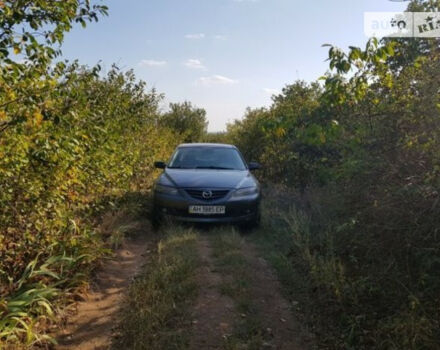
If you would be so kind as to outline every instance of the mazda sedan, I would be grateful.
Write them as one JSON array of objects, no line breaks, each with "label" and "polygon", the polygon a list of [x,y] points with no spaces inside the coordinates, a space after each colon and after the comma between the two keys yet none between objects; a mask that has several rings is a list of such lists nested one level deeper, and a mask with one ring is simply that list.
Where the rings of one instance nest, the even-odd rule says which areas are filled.
[{"label": "mazda sedan", "polygon": [[260,185],[250,171],[260,168],[258,163],[246,163],[236,146],[221,144],[183,144],[177,147],[168,164],[161,162],[155,162],[155,167],[165,169],[155,183],[154,192],[153,223],[156,227],[164,217],[170,217],[180,221],[198,223],[236,223],[251,227],[259,225],[260,213],[259,209],[261,197]]}]

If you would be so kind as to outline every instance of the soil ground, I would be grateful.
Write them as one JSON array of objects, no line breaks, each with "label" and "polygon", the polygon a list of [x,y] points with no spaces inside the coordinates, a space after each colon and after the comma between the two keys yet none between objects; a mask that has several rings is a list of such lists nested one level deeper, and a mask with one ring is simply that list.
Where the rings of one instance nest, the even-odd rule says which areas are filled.
[{"label": "soil ground", "polygon": [[57,350],[104,350],[110,347],[113,331],[117,321],[117,314],[123,297],[126,290],[134,276],[138,273],[144,262],[149,243],[146,235],[136,235],[136,237],[126,239],[121,248],[117,250],[111,259],[104,261],[103,266],[97,273],[94,281],[91,286],[90,292],[85,296],[85,300],[77,305],[77,314],[70,318],[62,330],[57,340],[58,343]]},{"label": "soil ground", "polygon": [[[219,260],[228,256],[214,256],[213,239],[209,232],[200,232],[196,249],[201,263],[195,273],[198,289],[198,298],[189,305],[191,318],[188,322],[190,335],[190,340],[188,346],[190,350],[219,349],[231,350],[240,349],[269,349],[290,350],[311,349],[310,336],[303,332],[301,325],[295,317],[294,306],[283,297],[280,284],[273,270],[259,254],[253,243],[246,239],[242,240],[237,250],[247,277],[248,275],[246,292],[256,313],[245,315],[240,311],[239,300],[224,292],[221,287],[233,282],[234,274],[229,274],[217,268]],[[114,258],[105,262],[99,272],[85,301],[78,304],[77,314],[70,318],[58,339],[59,344],[55,349],[62,350],[72,349],[85,350],[99,350],[110,349],[118,320],[118,310],[123,303],[121,302],[133,278],[140,270],[147,260],[147,251],[157,249],[145,234],[124,242],[123,247],[116,252]],[[248,345],[253,342],[235,343],[227,342],[237,334],[237,325],[243,324],[243,318],[258,315],[258,326],[262,330],[259,345]],[[228,231],[220,232],[219,236],[228,235]]]},{"label": "soil ground", "polygon": [[229,297],[221,294],[219,289],[224,278],[220,273],[216,272],[213,265],[212,252],[209,242],[205,237],[200,237],[198,248],[201,260],[201,265],[199,269],[197,279],[199,287],[199,296],[194,307],[193,324],[193,333],[190,348],[191,350],[208,349],[221,349],[224,342],[224,338],[231,333],[234,320],[236,316],[234,310],[234,301]]},{"label": "soil ground", "polygon": [[301,326],[295,318],[292,304],[287,301],[281,294],[281,286],[273,271],[265,260],[259,256],[253,244],[247,242],[245,247],[242,252],[248,263],[251,279],[251,292],[256,306],[264,317],[262,319],[264,329],[269,329],[273,338],[269,344],[273,349],[286,350],[291,350],[308,349],[307,345],[309,338],[304,332]]}]

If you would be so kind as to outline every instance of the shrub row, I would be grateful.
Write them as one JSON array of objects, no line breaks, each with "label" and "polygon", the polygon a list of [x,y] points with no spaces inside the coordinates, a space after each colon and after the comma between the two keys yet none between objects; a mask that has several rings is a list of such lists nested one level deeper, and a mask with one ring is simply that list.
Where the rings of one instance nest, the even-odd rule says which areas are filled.
[{"label": "shrub row", "polygon": [[3,85],[0,91],[1,121],[17,121],[6,125],[0,137],[0,344],[33,344],[46,339],[38,331],[53,320],[55,305],[51,302],[60,298],[63,292],[83,283],[92,262],[102,255],[102,241],[93,228],[99,214],[112,209],[123,194],[130,191],[146,191],[151,185],[154,159],[167,157],[180,138],[170,130],[157,127],[159,115],[158,107],[161,97],[154,91],[147,92],[144,82],[137,82],[132,72],[122,72],[114,66],[104,77],[98,67],[90,69],[77,64],[67,65],[60,63],[50,72],[50,78],[40,78],[38,84],[33,79],[25,80],[35,67],[23,65],[19,73],[23,78],[14,86]]}]

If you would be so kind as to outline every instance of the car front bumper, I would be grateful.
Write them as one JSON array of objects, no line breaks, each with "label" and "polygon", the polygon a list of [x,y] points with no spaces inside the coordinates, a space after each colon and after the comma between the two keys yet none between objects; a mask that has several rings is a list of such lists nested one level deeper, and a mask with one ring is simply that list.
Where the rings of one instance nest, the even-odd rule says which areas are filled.
[{"label": "car front bumper", "polygon": [[169,215],[165,214],[164,217],[168,217],[175,220],[182,222],[193,223],[203,223],[224,224],[228,224],[241,223],[250,222],[257,219],[258,216],[255,214],[251,214],[243,216],[237,217],[230,217],[226,216],[216,217],[202,217],[201,215],[197,217],[195,216],[181,216]]},{"label": "car front bumper", "polygon": [[[259,208],[261,197],[259,193],[254,195],[237,199],[231,198],[231,194],[222,199],[209,201],[203,201],[192,198],[184,193],[179,193],[179,195],[171,195],[159,193],[154,193],[154,201],[155,213],[164,217],[169,217],[175,220],[184,222],[205,223],[237,223],[253,221],[259,217]],[[194,205],[197,206],[225,206],[225,214],[215,215],[189,214],[189,207]]]}]

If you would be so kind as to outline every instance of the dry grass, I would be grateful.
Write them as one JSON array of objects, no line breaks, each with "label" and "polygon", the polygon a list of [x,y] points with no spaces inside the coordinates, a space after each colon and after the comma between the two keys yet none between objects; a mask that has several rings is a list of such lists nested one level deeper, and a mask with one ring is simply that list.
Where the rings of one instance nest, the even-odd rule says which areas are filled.
[{"label": "dry grass", "polygon": [[114,342],[114,349],[126,348],[135,350],[140,349],[156,350],[163,349],[184,349],[188,347],[189,335],[188,331],[191,326],[189,310],[197,295],[197,286],[195,277],[198,264],[197,241],[197,235],[192,229],[184,229],[176,226],[163,229],[164,238],[158,243],[157,254],[147,263],[142,272],[133,283],[128,293],[122,313],[118,336]]},{"label": "dry grass", "polygon": [[265,342],[265,337],[268,335],[260,321],[261,316],[258,312],[256,307],[252,301],[251,284],[249,273],[248,263],[241,251],[245,242],[233,227],[228,229],[219,229],[210,233],[211,240],[216,269],[225,276],[225,281],[220,287],[220,292],[234,300],[236,305],[236,309],[238,316],[234,325],[234,330],[232,334],[225,338],[224,348],[227,350],[245,349],[254,350],[261,349]]},{"label": "dry grass", "polygon": [[[321,347],[335,349],[345,348],[366,349],[437,349],[440,341],[438,310],[438,295],[431,298],[426,297],[436,288],[437,281],[423,265],[430,257],[427,253],[423,256],[407,255],[407,261],[400,261],[399,250],[406,247],[404,237],[395,242],[394,249],[388,249],[384,242],[391,237],[379,236],[379,232],[369,232],[367,224],[363,227],[349,220],[341,222],[341,217],[335,216],[338,208],[321,205],[337,198],[326,195],[322,199],[316,191],[310,204],[306,203],[303,197],[291,193],[282,200],[275,197],[267,196],[264,211],[265,223],[253,238],[266,258],[275,268],[288,298],[295,303],[304,320],[316,335]],[[415,277],[408,283],[410,275],[418,269],[426,274],[419,276],[427,281],[424,285],[417,285]],[[375,217],[376,222],[381,218]]]}]

